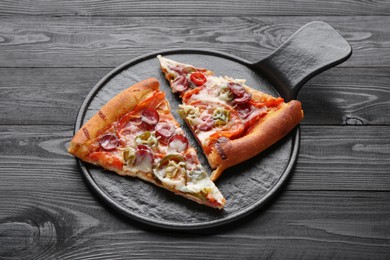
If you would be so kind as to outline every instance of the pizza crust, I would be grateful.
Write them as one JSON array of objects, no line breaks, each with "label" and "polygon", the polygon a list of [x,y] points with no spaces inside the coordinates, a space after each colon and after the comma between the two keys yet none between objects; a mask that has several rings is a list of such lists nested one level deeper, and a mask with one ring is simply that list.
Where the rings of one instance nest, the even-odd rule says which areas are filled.
[{"label": "pizza crust", "polygon": [[149,78],[135,84],[117,95],[107,103],[92,117],[87,121],[75,135],[71,141],[68,150],[68,152],[81,159],[88,162],[93,163],[87,156],[89,151],[88,148],[92,140],[93,140],[98,136],[100,129],[105,129],[135,107],[139,103],[147,98],[150,93],[159,88],[159,83],[157,79],[153,78]]},{"label": "pizza crust", "polygon": [[293,100],[288,103],[284,103],[275,111],[269,113],[253,127],[250,133],[240,138],[232,140],[223,137],[217,140],[210,154],[207,156],[211,167],[215,169],[210,177],[212,181],[215,181],[225,169],[249,159],[263,151],[278,141],[290,132],[303,118],[303,113],[300,101]]}]

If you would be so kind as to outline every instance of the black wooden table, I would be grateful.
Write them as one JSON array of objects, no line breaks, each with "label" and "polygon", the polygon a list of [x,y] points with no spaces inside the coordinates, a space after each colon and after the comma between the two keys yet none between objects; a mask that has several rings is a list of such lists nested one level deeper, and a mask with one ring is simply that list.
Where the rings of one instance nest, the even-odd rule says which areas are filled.
[{"label": "black wooden table", "polygon": [[[242,258],[311,259],[390,259],[390,1],[302,1],[294,0],[272,1],[177,1],[126,1],[122,0],[22,1],[0,1],[0,259],[131,259],[157,258],[178,259],[238,259]],[[89,190],[82,178],[75,159],[66,153],[66,147],[73,133],[74,123],[79,107],[89,91],[106,73],[126,61],[153,51],[172,48],[203,48],[226,52],[251,61],[258,61],[276,48],[301,26],[315,19],[327,22],[349,41],[354,50],[352,57],[346,62],[310,80],[303,88],[298,97],[305,111],[305,118],[301,124],[301,149],[295,169],[286,186],[270,204],[241,221],[225,227],[193,233],[165,231],[143,225],[119,215],[106,205]]]}]

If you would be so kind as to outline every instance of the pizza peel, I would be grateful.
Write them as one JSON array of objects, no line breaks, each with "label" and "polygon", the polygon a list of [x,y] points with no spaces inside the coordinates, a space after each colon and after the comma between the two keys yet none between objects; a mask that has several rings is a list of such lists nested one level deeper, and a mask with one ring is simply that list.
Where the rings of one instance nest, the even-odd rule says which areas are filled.
[{"label": "pizza peel", "polygon": [[[165,92],[174,116],[179,122],[197,151],[203,166],[209,167],[206,160],[190,131],[176,111],[180,102],[178,96],[172,93],[169,86],[162,73],[156,56],[160,54],[173,60],[212,70],[217,75],[246,79],[246,85],[275,96],[282,96],[286,101],[296,98],[299,90],[308,80],[317,74],[348,59],[352,53],[352,47],[329,25],[322,22],[312,22],[302,27],[277,49],[263,60],[253,63],[225,53],[209,50],[185,49],[164,50],[139,57],[117,67],[98,82],[85,99],[79,111],[75,125],[75,132],[109,100],[124,89],[144,79],[151,77],[157,78],[161,84],[160,89]],[[263,207],[283,187],[292,171],[298,155],[300,136],[299,126],[283,139],[262,153],[247,161],[227,170],[216,182],[227,201],[225,208],[221,210],[209,208],[176,195],[166,190],[132,177],[122,177],[114,173],[78,160],[84,179],[97,196],[114,209],[130,219],[156,227],[174,230],[196,230],[216,227],[237,221]]]}]

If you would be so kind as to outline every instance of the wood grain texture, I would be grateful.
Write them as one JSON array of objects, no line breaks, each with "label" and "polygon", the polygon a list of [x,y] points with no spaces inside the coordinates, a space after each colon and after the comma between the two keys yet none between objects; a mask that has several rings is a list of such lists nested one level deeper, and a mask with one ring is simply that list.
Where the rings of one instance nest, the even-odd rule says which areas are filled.
[{"label": "wood grain texture", "polygon": [[57,0],[53,1],[45,0],[40,0],[32,1],[23,0],[19,1],[3,1],[0,5],[0,15],[30,15],[81,16],[192,16],[245,16],[292,15],[297,16],[320,15],[387,15],[390,11],[390,6],[389,2],[384,0],[364,1],[357,0],[345,1],[304,1],[298,0],[268,1],[264,0],[256,1],[252,0],[236,1],[232,0],[218,1],[210,1],[202,0],[198,1],[180,0],[163,1],[149,0],[145,1],[123,0],[103,1],[91,0],[83,1],[79,0],[73,1]]},{"label": "wood grain texture", "polygon": [[28,196],[17,190],[0,194],[0,199],[4,206],[0,208],[0,257],[8,259],[95,259],[99,258],[120,259],[203,259],[213,255],[213,259],[264,258],[289,259],[294,258],[305,259],[322,258],[366,259],[374,257],[377,259],[386,259],[390,252],[390,238],[387,231],[390,227],[390,220],[389,192],[364,193],[358,192],[283,192],[275,202],[263,211],[259,211],[248,217],[229,226],[229,231],[218,230],[208,231],[190,235],[144,228],[137,223],[119,216],[110,209],[102,207],[97,201],[90,200],[92,195],[77,186],[66,192],[58,191],[50,192],[45,189],[29,191]]},{"label": "wood grain texture", "polygon": [[0,67],[115,67],[124,62],[144,54],[163,49],[178,48],[191,48],[208,49],[226,52],[251,61],[256,62],[265,57],[284,42],[291,35],[303,25],[314,20],[321,20],[328,23],[341,33],[352,46],[354,50],[353,57],[341,65],[345,67],[373,67],[390,66],[390,16],[371,16],[341,17],[324,16],[304,17],[144,17],[55,17],[27,16],[22,18],[5,16],[0,18]]},{"label": "wood grain texture", "polygon": [[[0,124],[74,124],[78,110],[87,94],[98,81],[109,72],[112,68],[0,68],[0,110],[4,112],[0,114]],[[337,67],[323,73],[310,80],[301,90],[298,98],[302,103],[305,115],[302,125],[324,125],[328,124],[337,125],[390,125],[390,114],[381,111],[390,111],[390,68],[349,68]]]},{"label": "wood grain texture", "polygon": [[[338,189],[343,190],[387,190],[390,185],[390,131],[389,127],[367,127],[351,126],[345,127],[323,126],[302,126],[301,145],[299,157],[291,184],[291,188],[296,189],[305,189],[309,187],[315,186],[319,189],[328,190]],[[372,183],[376,183],[372,189],[370,187]]]},{"label": "wood grain texture", "polygon": [[[353,126],[344,127],[340,126],[302,126],[301,147],[296,168],[286,189],[294,191],[301,190],[337,190],[390,191],[390,126],[369,126],[365,127]],[[40,190],[65,191],[69,190],[82,178],[75,159],[66,153],[66,147],[73,133],[73,127],[69,126],[0,126],[0,140],[2,144],[0,150],[0,192],[5,194],[9,191],[16,190],[24,191],[31,190]]]},{"label": "wood grain texture", "polygon": [[303,86],[299,93],[298,98],[302,103],[305,114],[305,118],[302,124],[317,124],[366,125],[388,125],[390,122],[390,113],[385,112],[390,110],[390,68],[342,68],[338,67],[329,70],[315,77]]},{"label": "wood grain texture", "polygon": [[[0,2],[0,259],[274,259],[388,259],[390,255],[390,61],[390,0],[307,1],[295,0],[270,1],[262,0],[189,1],[123,0],[98,1],[62,0],[5,0]],[[129,60],[154,51],[173,48],[198,48],[225,52],[255,62],[267,56],[303,25],[314,20],[325,21],[335,28],[353,47],[353,55],[348,61],[310,80],[298,94],[306,115],[301,127],[301,146],[297,163],[289,181],[280,194],[263,209],[226,227],[191,234],[170,232],[148,227],[119,215],[102,203],[88,188],[82,178],[74,158],[66,153],[66,147],[73,133],[73,124],[79,107],[90,89],[112,69]]]}]

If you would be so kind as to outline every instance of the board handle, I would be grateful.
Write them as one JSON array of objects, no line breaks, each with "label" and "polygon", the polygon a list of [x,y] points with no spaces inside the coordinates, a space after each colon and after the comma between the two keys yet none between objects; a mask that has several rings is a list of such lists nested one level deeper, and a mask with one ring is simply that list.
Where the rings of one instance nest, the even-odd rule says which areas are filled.
[{"label": "board handle", "polygon": [[352,48],[346,40],[327,23],[319,21],[314,21],[303,26],[288,39],[277,49],[267,57],[259,62],[253,64],[254,70],[258,72],[270,82],[280,93],[287,100],[295,99],[301,87],[311,78],[317,74],[345,61],[352,55]]}]

